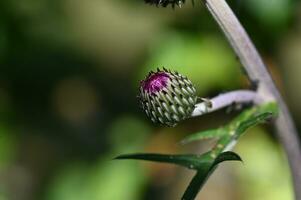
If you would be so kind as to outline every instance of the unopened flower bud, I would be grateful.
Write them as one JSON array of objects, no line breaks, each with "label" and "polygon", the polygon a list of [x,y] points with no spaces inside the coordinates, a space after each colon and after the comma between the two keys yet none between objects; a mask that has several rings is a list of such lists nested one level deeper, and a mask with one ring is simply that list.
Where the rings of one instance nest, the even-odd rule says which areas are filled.
[{"label": "unopened flower bud", "polygon": [[192,111],[194,110],[197,99],[196,90],[191,81],[186,77],[174,71],[163,69],[163,70],[157,69],[157,72],[150,72],[146,78],[146,79],[141,81],[139,99],[141,106],[149,118],[155,123],[159,123],[165,125],[171,126],[175,126],[178,122],[187,118],[191,116]]}]

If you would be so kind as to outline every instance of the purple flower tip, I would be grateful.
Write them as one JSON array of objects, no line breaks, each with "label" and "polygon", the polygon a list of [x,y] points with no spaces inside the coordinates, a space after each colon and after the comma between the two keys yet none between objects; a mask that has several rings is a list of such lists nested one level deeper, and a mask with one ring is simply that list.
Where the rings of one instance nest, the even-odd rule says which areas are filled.
[{"label": "purple flower tip", "polygon": [[160,72],[152,73],[146,78],[146,79],[141,82],[141,85],[144,91],[148,92],[149,94],[153,94],[160,91],[165,87],[166,87],[168,82],[170,79],[170,78],[169,74],[165,72],[159,71]]}]

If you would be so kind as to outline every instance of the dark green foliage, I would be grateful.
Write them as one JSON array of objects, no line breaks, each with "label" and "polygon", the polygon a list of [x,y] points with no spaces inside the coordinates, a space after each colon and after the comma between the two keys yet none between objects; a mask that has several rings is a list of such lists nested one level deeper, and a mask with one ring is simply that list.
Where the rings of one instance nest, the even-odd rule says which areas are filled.
[{"label": "dark green foliage", "polygon": [[116,159],[130,159],[143,160],[150,161],[167,163],[174,164],[186,167],[190,169],[198,169],[208,162],[206,159],[202,159],[202,156],[192,154],[182,155],[173,155],[155,154],[130,154],[126,155],[122,155],[115,158]]},{"label": "dark green foliage", "polygon": [[130,159],[141,160],[158,162],[174,164],[186,167],[186,168],[198,170],[203,170],[209,166],[214,165],[216,165],[224,161],[231,160],[241,160],[241,158],[236,154],[232,152],[225,152],[221,154],[215,159],[214,159],[210,156],[210,152],[200,155],[191,154],[177,155],[154,154],[134,154],[122,155],[115,158],[116,159]]},{"label": "dark green foliage", "polygon": [[186,144],[193,141],[201,140],[211,138],[217,138],[217,144],[209,151],[201,155],[188,154],[180,155],[147,154],[131,154],[118,156],[114,159],[130,159],[151,161],[165,163],[174,164],[182,166],[192,170],[196,170],[196,174],[193,178],[185,192],[181,200],[194,200],[200,190],[217,167],[221,163],[225,161],[243,161],[235,152],[228,151],[241,135],[245,133],[246,130],[260,123],[263,123],[272,118],[277,116],[278,112],[277,105],[273,103],[263,105],[254,107],[240,114],[240,115],[227,125],[218,129],[201,132],[191,135],[184,139],[181,143]]},{"label": "dark green foliage", "polygon": [[225,161],[242,161],[240,157],[236,153],[232,152],[226,152],[222,153],[215,159],[211,156],[209,151],[209,153],[205,154],[207,162],[203,162],[205,163],[198,169],[196,174],[193,178],[186,190],[182,198],[182,200],[194,200],[197,195],[199,191],[206,182],[209,177],[217,167],[218,164]]},{"label": "dark green foliage", "polygon": [[219,163],[226,161],[241,161],[241,159],[236,153],[232,152],[225,152],[220,154],[216,158],[212,157],[211,152],[206,153],[201,155],[194,155],[190,154],[186,155],[174,155],[152,154],[134,154],[122,155],[115,158],[116,159],[130,159],[150,161],[175,164],[197,171],[196,175],[195,175],[184,194],[182,198],[184,200],[191,200],[195,198],[198,192],[202,187],[211,174],[216,168]]}]

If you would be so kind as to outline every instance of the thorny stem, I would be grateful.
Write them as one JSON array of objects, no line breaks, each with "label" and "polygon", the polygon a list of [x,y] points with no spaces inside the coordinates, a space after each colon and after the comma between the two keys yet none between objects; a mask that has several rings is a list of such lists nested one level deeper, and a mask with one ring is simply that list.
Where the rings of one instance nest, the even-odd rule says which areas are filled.
[{"label": "thorny stem", "polygon": [[196,105],[196,107],[192,113],[192,117],[200,116],[201,115],[212,112],[231,105],[235,104],[239,104],[252,103],[258,101],[257,98],[257,93],[253,91],[247,90],[236,90],[238,91],[233,91],[222,94],[219,95],[211,99],[204,99],[204,101]]},{"label": "thorny stem", "polygon": [[280,112],[275,125],[277,129],[277,136],[285,151],[290,165],[294,186],[296,200],[301,200],[301,153],[300,144],[297,131],[288,108],[275,85],[268,71],[251,40],[233,12],[225,0],[203,0],[206,7],[213,16],[226,36],[240,60],[251,82],[258,83],[258,88],[257,92],[260,98],[264,99],[264,101],[276,100],[279,106]]}]

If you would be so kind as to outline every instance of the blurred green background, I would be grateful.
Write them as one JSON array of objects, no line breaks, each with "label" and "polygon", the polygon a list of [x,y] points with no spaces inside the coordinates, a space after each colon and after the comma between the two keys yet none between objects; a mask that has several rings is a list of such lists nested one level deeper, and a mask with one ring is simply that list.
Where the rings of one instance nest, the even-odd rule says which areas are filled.
[{"label": "blurred green background", "polygon": [[[136,97],[139,83],[150,69],[165,66],[188,76],[196,85],[199,96],[206,97],[230,90],[249,87],[236,57],[208,12],[200,4],[193,7],[189,1],[182,9],[173,10],[147,6],[140,0],[0,0],[0,200],[171,200],[180,198],[192,175],[190,171],[173,166],[132,161],[111,161],[118,154],[138,152],[181,153],[193,152],[212,144],[212,140],[201,145],[180,146],[176,143],[186,135],[196,131],[219,126],[225,123],[235,116],[237,112],[227,114],[224,110],[182,123],[175,128],[166,128],[154,125],[145,116],[138,106]],[[229,0],[230,4],[251,36],[272,73],[279,87],[286,97],[300,132],[301,126],[301,78],[301,2],[297,0]],[[270,127],[258,127],[251,130],[241,140],[236,149],[244,160],[244,164],[234,163],[223,164],[214,174],[199,195],[197,199],[224,200],[292,200],[291,180],[285,157]]]}]

